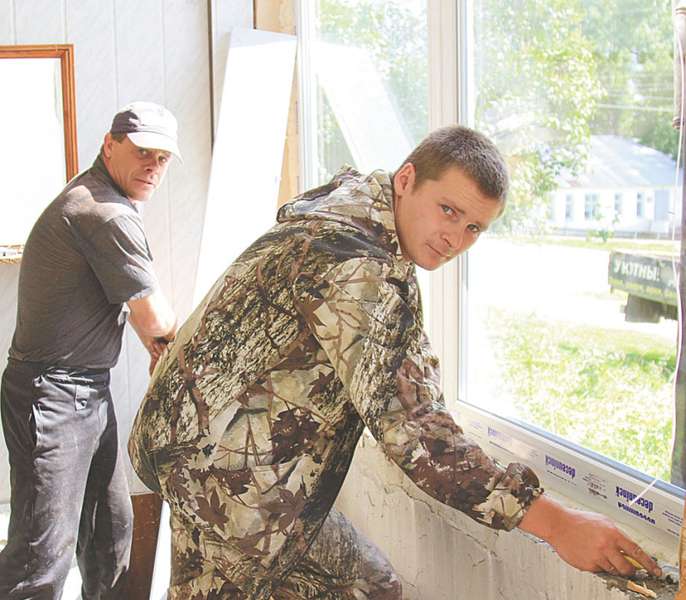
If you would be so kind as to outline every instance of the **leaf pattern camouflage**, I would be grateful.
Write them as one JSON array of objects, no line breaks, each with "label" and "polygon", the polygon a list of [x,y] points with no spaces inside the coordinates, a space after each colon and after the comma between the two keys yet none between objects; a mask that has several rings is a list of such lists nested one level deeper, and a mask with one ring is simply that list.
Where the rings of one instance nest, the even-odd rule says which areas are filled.
[{"label": "leaf pattern camouflage", "polygon": [[[331,600],[397,600],[401,597],[401,584],[390,564],[376,547],[358,533],[344,515],[332,508],[323,525],[306,553],[284,579],[272,590],[272,599],[279,600],[324,599]],[[244,600],[249,597],[223,575],[212,560],[208,560],[196,540],[198,536],[191,533],[183,523],[173,515],[172,520],[172,581],[168,593],[169,600]]]},{"label": "leaf pattern camouflage", "polygon": [[[217,567],[223,586],[228,581],[249,598],[268,598],[292,574],[317,535],[341,487],[362,429],[367,426],[387,455],[425,492],[492,528],[514,528],[541,489],[533,471],[516,463],[502,469],[467,439],[446,409],[439,386],[438,363],[422,330],[421,305],[414,266],[401,255],[394,224],[392,183],[389,174],[380,170],[366,176],[345,168],[328,184],[302,195],[280,209],[277,224],[244,252],[225,272],[181,329],[156,368],[146,396],[134,422],[128,447],[135,470],[147,485],[160,492],[192,539],[198,555],[176,564],[174,578],[202,559]],[[216,583],[206,583],[204,599],[218,590]]]}]

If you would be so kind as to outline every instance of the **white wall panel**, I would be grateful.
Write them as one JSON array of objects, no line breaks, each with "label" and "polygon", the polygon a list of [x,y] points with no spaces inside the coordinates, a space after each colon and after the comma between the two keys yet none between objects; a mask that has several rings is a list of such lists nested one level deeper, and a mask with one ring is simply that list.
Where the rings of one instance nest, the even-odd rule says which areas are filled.
[{"label": "white wall panel", "polygon": [[[0,370],[4,371],[6,365],[7,355],[14,329],[16,319],[17,291],[19,268],[19,264],[0,264]],[[6,501],[9,497],[9,466],[7,460],[7,452],[4,444],[4,440],[0,440],[0,503]]]},{"label": "white wall panel", "polygon": [[284,34],[236,28],[232,32],[224,82],[224,91],[215,141],[194,302],[199,303],[217,279],[230,263],[261,234],[274,224],[282,165],[296,47],[296,37]]},{"label": "white wall panel", "polygon": [[15,0],[14,4],[15,16],[16,44],[60,44],[65,42],[64,0]]},{"label": "white wall panel", "polygon": [[0,353],[0,369],[4,369],[6,362],[7,351],[9,348],[13,334],[16,317],[17,299],[17,292],[19,269],[19,263],[14,263],[4,264],[0,262]]},{"label": "white wall panel", "polygon": [[105,133],[109,129],[112,117],[119,105],[116,88],[117,75],[116,70],[116,50],[114,20],[114,0],[95,0],[87,2],[80,0],[67,0],[66,7],[68,42],[74,45],[76,87],[77,133],[79,153],[79,168],[83,170],[91,165],[97,154]]},{"label": "white wall panel", "polygon": [[213,88],[214,93],[213,102],[215,113],[215,132],[217,125],[217,116],[220,104],[229,45],[229,33],[233,27],[252,28],[254,19],[253,8],[253,2],[228,2],[221,0],[211,0],[212,10],[212,29],[214,50],[213,55],[213,77],[214,81]]},{"label": "white wall panel", "polygon": [[[206,1],[171,0],[164,3],[165,77],[169,107],[184,125],[180,131],[180,141],[184,162],[169,173],[168,184],[173,191],[173,200],[168,205],[171,226],[169,230],[169,258],[173,275],[173,302],[181,321],[192,311],[193,289],[197,267],[207,193],[211,154],[211,122],[210,69],[197,66],[209,64],[209,18]],[[251,3],[235,2],[237,6]],[[182,36],[178,35],[179,30],[186,33]]]},{"label": "white wall panel", "polygon": [[161,0],[134,3],[127,2],[115,2],[115,33],[117,53],[116,59],[117,67],[118,99],[121,106],[136,100],[146,100],[163,104],[165,100],[164,49],[163,9]]},{"label": "white wall panel", "polygon": [[0,0],[0,45],[14,45],[17,43],[15,37],[15,28],[14,24],[15,20],[14,13],[14,4],[13,0]]}]

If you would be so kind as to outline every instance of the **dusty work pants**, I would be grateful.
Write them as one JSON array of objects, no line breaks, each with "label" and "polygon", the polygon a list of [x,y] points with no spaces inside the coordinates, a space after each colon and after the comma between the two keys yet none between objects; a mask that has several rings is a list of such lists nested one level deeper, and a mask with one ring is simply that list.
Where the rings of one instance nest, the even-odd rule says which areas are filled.
[{"label": "dusty work pants", "polygon": [[4,436],[9,452],[11,495],[11,511],[7,546],[0,554],[0,597],[4,600],[59,600],[75,551],[81,572],[83,600],[122,599],[131,543],[133,516],[127,483],[118,451],[116,420],[109,390],[109,371],[57,368],[10,360],[2,380],[0,403]]}]

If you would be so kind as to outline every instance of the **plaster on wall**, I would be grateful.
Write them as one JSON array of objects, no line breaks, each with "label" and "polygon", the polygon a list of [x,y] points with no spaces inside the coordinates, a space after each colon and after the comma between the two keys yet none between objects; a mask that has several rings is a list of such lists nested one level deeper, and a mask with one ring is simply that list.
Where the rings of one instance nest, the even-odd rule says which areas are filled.
[{"label": "plaster on wall", "polygon": [[[478,524],[462,514],[437,502],[421,491],[395,466],[386,459],[371,436],[364,434],[337,505],[352,521],[358,529],[371,539],[385,552],[403,580],[405,597],[409,600],[452,600],[459,599],[500,600],[622,600],[643,598],[638,594],[626,591],[624,580],[579,572],[562,561],[549,545],[518,530],[511,532],[496,532]],[[659,592],[658,598],[665,600],[674,598],[675,586],[660,586],[651,579],[647,587]]]}]

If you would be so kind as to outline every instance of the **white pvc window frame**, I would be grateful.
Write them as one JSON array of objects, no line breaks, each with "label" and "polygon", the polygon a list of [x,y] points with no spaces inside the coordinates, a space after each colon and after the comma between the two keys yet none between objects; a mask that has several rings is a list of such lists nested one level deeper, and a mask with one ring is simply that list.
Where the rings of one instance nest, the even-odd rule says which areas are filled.
[{"label": "white pvc window frame", "polygon": [[[658,482],[634,469],[523,422],[504,418],[480,409],[466,402],[468,279],[468,256],[452,262],[431,277],[430,336],[441,361],[443,386],[448,405],[468,434],[475,438],[487,452],[503,462],[515,460],[529,464],[541,477],[546,488],[576,503],[607,515],[626,526],[644,545],[667,560],[677,561],[678,539],[683,511],[683,492],[675,486]],[[430,52],[430,121],[432,129],[452,121],[473,127],[475,89],[473,74],[473,0],[428,0]]]},{"label": "white pvc window frame", "polygon": [[[631,535],[648,550],[668,561],[677,562],[679,532],[683,510],[682,491],[677,487],[657,482],[633,469],[528,424],[492,414],[466,402],[468,279],[468,257],[463,256],[430,273],[420,273],[425,311],[425,328],[442,367],[442,386],[447,405],[467,434],[474,438],[487,452],[503,463],[515,461],[530,464],[539,475],[545,488],[577,504],[605,514],[624,525]],[[429,130],[452,123],[474,126],[472,120],[475,92],[472,55],[474,50],[472,29],[473,0],[427,0],[429,55]],[[314,35],[314,4],[306,0],[297,0],[299,50],[301,185],[304,190],[317,183],[317,96],[307,49]]]}]

